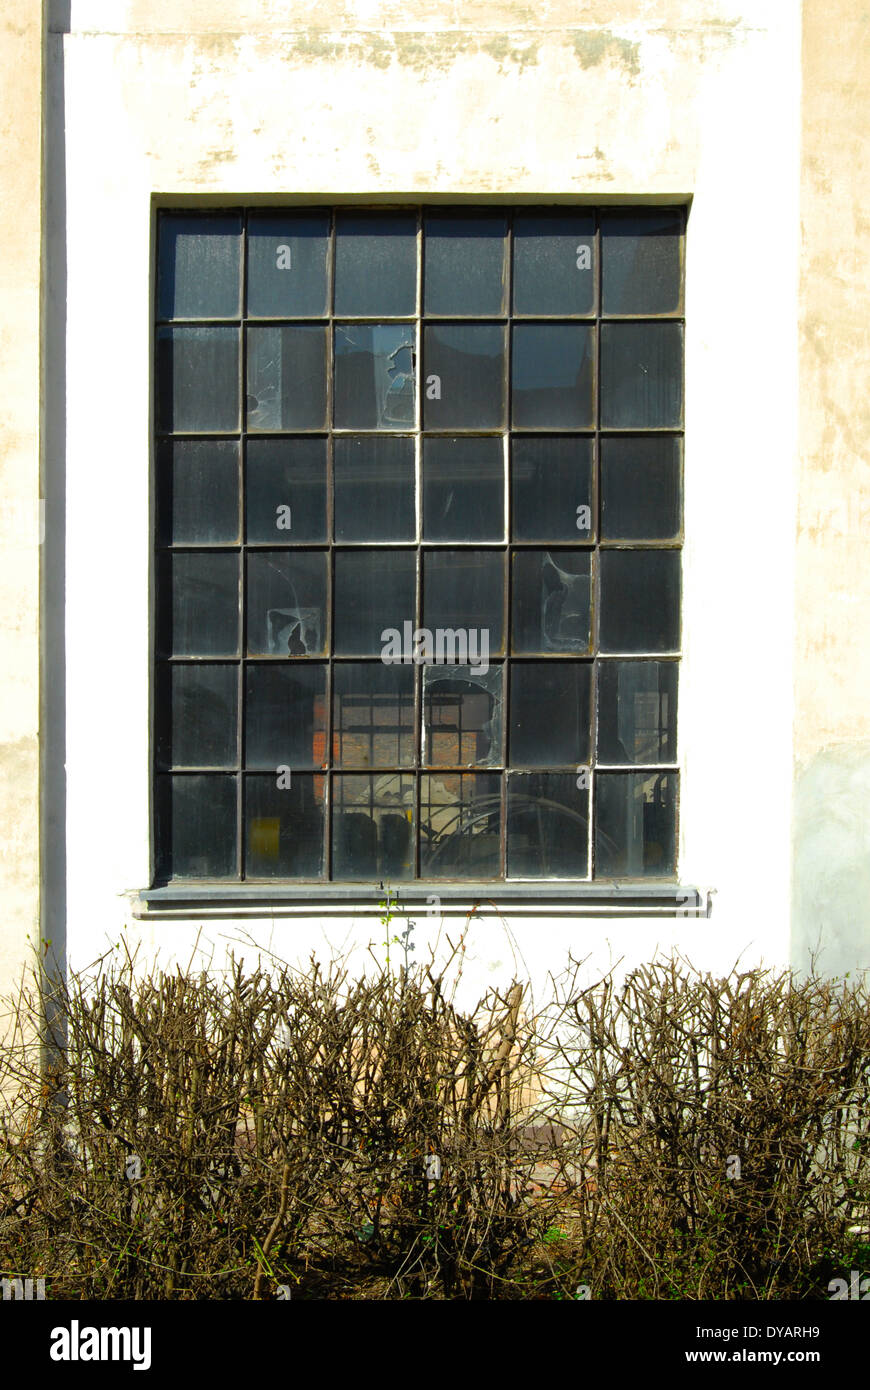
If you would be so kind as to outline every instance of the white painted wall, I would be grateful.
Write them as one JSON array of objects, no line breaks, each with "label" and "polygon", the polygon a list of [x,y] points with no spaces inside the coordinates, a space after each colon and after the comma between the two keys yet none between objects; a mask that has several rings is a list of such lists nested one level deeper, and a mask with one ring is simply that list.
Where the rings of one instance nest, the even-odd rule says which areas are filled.
[{"label": "white painted wall", "polygon": [[[665,4],[643,23],[635,5],[612,5],[611,28],[570,28],[564,16],[516,9],[516,30],[495,31],[475,18],[442,20],[442,37],[340,24],[336,33],[149,33],[140,18],[147,5],[102,6],[73,4],[73,32],[64,38],[67,159],[67,845],[69,964],[79,969],[125,936],[148,957],[187,960],[198,933],[217,964],[245,931],[287,960],[384,939],[377,915],[135,921],[130,904],[149,875],[149,607],[150,251],[152,194],[206,194],[238,205],[252,195],[364,195],[422,201],[435,193],[588,197],[692,195],[687,246],[687,378],[683,660],[680,691],[680,881],[716,890],[712,918],[613,920],[563,914],[477,915],[469,925],[464,974],[469,995],[520,971],[542,996],[547,973],[588,955],[590,972],[678,947],[699,967],[727,970],[734,961],[787,965],[789,920],[793,567],[796,459],[800,6],[776,0],[746,0],[736,21],[715,4]],[[417,960],[441,928],[455,940],[462,918],[429,921],[417,913]]]}]

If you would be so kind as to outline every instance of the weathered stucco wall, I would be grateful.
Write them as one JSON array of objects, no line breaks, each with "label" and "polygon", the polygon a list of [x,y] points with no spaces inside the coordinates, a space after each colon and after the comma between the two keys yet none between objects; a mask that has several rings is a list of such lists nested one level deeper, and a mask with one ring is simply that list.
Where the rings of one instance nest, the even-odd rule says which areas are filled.
[{"label": "weathered stucco wall", "polygon": [[815,951],[822,969],[838,972],[870,967],[870,391],[870,10],[856,0],[805,0],[803,8],[800,341],[800,489],[796,551],[794,890],[793,960],[803,968]]},{"label": "weathered stucco wall", "polygon": [[40,5],[33,0],[5,0],[0,13],[0,221],[0,550],[0,920],[0,993],[15,985],[29,957],[28,935],[35,943],[38,923],[39,863],[38,770],[39,686],[40,379],[41,133],[42,54]]}]

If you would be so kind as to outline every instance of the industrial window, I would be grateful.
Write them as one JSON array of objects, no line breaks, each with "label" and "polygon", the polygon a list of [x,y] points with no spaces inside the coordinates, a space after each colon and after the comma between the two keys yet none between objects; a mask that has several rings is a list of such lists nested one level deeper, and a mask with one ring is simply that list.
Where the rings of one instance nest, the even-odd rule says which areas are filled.
[{"label": "industrial window", "polygon": [[155,881],[362,882],[673,878],[676,871],[678,779],[676,733],[681,617],[684,213],[681,208],[437,207],[409,209],[295,208],[159,214],[156,301]]}]

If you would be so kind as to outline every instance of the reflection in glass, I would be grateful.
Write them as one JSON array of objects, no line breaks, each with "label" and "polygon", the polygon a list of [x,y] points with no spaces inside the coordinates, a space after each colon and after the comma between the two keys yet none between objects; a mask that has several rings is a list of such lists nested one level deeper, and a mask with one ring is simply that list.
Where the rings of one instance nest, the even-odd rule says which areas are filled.
[{"label": "reflection in glass", "polygon": [[249,768],[277,769],[283,765],[292,769],[322,767],[326,764],[326,669],[324,665],[296,663],[289,665],[271,663],[267,665],[247,664],[246,676],[245,731],[245,765]]},{"label": "reflection in glass", "polygon": [[237,553],[180,553],[162,555],[160,562],[159,625],[161,651],[176,656],[232,656],[238,653],[239,599],[239,557]]},{"label": "reflection in glass", "polygon": [[333,758],[336,766],[351,767],[413,766],[415,759],[414,719],[414,671],[412,666],[386,666],[378,662],[340,662],[333,667]]},{"label": "reflection in glass", "polygon": [[294,439],[249,439],[247,447],[246,485],[246,515],[248,542],[269,542],[279,545],[327,540],[326,493],[326,440],[321,438],[298,438]]},{"label": "reflection in glass", "polygon": [[412,316],[416,309],[416,219],[414,215],[340,212],[336,215],[335,273],[335,314],[354,316]]},{"label": "reflection in glass", "polygon": [[380,655],[388,639],[381,635],[388,629],[396,629],[401,636],[406,620],[414,626],[416,585],[416,557],[413,551],[336,551],[335,556],[335,621],[334,650],[339,655]]},{"label": "reflection in glass", "polygon": [[238,670],[235,665],[197,664],[162,665],[159,672],[157,711],[157,761],[164,767],[210,768],[235,766],[237,759],[236,739]]},{"label": "reflection in glass", "polygon": [[247,420],[249,431],[322,430],[326,423],[326,362],[327,330],[321,327],[288,325],[277,327],[250,327],[247,334]]},{"label": "reflection in glass", "polygon": [[404,436],[364,435],[360,436],[337,436],[334,441],[334,474],[335,540],[341,542],[360,542],[414,540],[416,528],[415,507],[415,468],[414,439]]},{"label": "reflection in glass", "polygon": [[682,422],[683,327],[680,323],[606,323],[601,325],[601,422],[603,428],[678,428]]},{"label": "reflection in glass", "polygon": [[245,777],[245,873],[250,878],[318,878],[324,873],[324,777],[293,772],[289,786],[278,786],[275,775],[250,775]]},{"label": "reflection in glass", "polygon": [[640,315],[678,312],[680,308],[681,274],[680,264],[682,213],[677,209],[648,210],[642,212],[612,211],[601,215],[602,247],[602,310],[605,315],[635,314]]},{"label": "reflection in glass", "polygon": [[587,663],[550,662],[516,662],[511,665],[509,762],[515,767],[562,767],[588,764],[590,743],[591,665]]},{"label": "reflection in glass", "polygon": [[423,534],[425,539],[436,541],[500,540],[504,538],[504,451],[501,437],[429,437],[423,441]]},{"label": "reflection in glass", "polygon": [[428,315],[461,316],[500,316],[504,310],[505,286],[505,258],[507,219],[503,214],[456,212],[433,212],[425,218],[424,312]]},{"label": "reflection in glass", "polygon": [[357,880],[402,880],[414,877],[414,777],[409,775],[383,773],[374,775],[337,774],[333,779],[333,878]]},{"label": "reflection in glass", "polygon": [[595,872],[598,877],[632,877],[671,876],[675,871],[677,773],[612,773],[608,772],[595,775],[596,822],[595,843]]},{"label": "reflection in glass", "polygon": [[323,551],[254,551],[248,555],[247,618],[248,652],[259,655],[310,656],[324,654],[326,642],[327,557]]},{"label": "reflection in glass", "polygon": [[604,652],[652,652],[678,650],[680,637],[680,552],[667,550],[602,550],[600,554],[600,649]]},{"label": "reflection in glass", "polygon": [[675,762],[676,758],[676,732],[678,667],[676,662],[638,661],[602,661],[598,668],[598,760],[606,764]]},{"label": "reflection in glass", "polygon": [[223,774],[160,776],[157,781],[156,814],[157,874],[159,879],[178,878],[208,879],[234,877],[237,873],[237,836],[236,777]]},{"label": "reflection in glass", "polygon": [[425,430],[464,429],[484,430],[503,427],[505,414],[505,328],[497,324],[450,325],[428,325],[424,330],[424,355],[423,416]]},{"label": "reflection in glass", "polygon": [[514,652],[539,652],[580,653],[589,650],[591,618],[591,555],[584,551],[549,550],[545,551],[522,551],[514,554],[512,640]]},{"label": "reflection in glass", "polygon": [[580,879],[588,876],[589,789],[578,788],[575,774],[541,773],[510,774],[508,785],[507,836],[507,872],[509,877]]},{"label": "reflection in glass", "polygon": [[427,551],[423,557],[423,625],[434,633],[436,629],[459,630],[471,664],[479,663],[487,650],[490,657],[503,652],[504,632],[504,555],[501,551],[463,549],[447,551]]},{"label": "reflection in glass", "polygon": [[415,354],[415,330],[413,325],[373,325],[336,323],[335,328],[335,426],[342,429],[413,429],[416,419]]},{"label": "reflection in glass", "polygon": [[606,540],[670,540],[679,537],[681,525],[681,440],[672,436],[627,436],[603,438],[601,442],[602,535]]},{"label": "reflection in glass", "polygon": [[587,541],[593,539],[595,522],[592,489],[592,439],[574,436],[520,436],[513,438],[511,447],[512,515],[513,536],[515,540],[548,542],[559,541]]},{"label": "reflection in glass", "polygon": [[158,421],[160,430],[179,433],[207,432],[212,433],[231,433],[239,429],[239,329],[232,327],[164,327],[157,330]]},{"label": "reflection in glass", "polygon": [[159,220],[158,265],[158,317],[165,319],[207,319],[238,318],[240,310],[241,219],[237,216],[218,216],[161,214]]},{"label": "reflection in glass", "polygon": [[423,762],[429,766],[453,767],[496,766],[503,764],[503,666],[494,666],[484,673],[470,666],[424,666],[423,671]]},{"label": "reflection in glass", "polygon": [[499,874],[501,865],[501,777],[492,773],[441,773],[421,776],[421,814],[420,872],[422,877],[467,878],[493,878]]},{"label": "reflection in glass", "polygon": [[515,428],[589,428],[594,423],[593,370],[594,329],[591,325],[573,324],[516,324],[513,329],[512,382],[512,423]]},{"label": "reflection in glass", "polygon": [[513,281],[514,313],[520,315],[562,316],[590,314],[594,307],[595,281],[595,237],[593,216],[569,211],[553,210],[546,213],[517,213],[514,220],[513,241],[514,276]]},{"label": "reflection in glass", "polygon": [[329,229],[329,215],[317,212],[287,212],[279,214],[250,214],[248,224],[247,299],[249,317],[289,318],[325,317],[327,313],[327,253]]},{"label": "reflection in glass", "polygon": [[158,511],[160,539],[163,544],[231,543],[239,541],[239,448],[237,442],[221,440],[173,440],[158,444]]}]

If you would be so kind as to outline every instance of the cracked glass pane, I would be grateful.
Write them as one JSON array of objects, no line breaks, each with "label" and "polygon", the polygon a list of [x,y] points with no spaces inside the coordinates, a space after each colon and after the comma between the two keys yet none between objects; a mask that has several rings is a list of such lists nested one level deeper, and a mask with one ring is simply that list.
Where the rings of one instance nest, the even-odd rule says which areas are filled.
[{"label": "cracked glass pane", "polygon": [[393,541],[413,540],[416,532],[415,497],[415,454],[413,437],[386,435],[338,436],[334,441],[334,481],[335,537],[337,542]]},{"label": "cracked glass pane", "polygon": [[246,674],[245,707],[245,766],[252,769],[303,768],[320,768],[326,764],[326,667],[320,664],[294,663],[290,665],[271,663],[267,665],[248,664]]},{"label": "cracked glass pane", "polygon": [[319,326],[250,327],[247,336],[247,423],[251,431],[322,430],[326,424],[326,364],[327,330]]},{"label": "cracked glass pane", "polygon": [[675,870],[677,773],[616,773],[606,772],[595,775],[596,828],[595,835],[595,875],[609,877],[672,876]]},{"label": "cracked glass pane", "polygon": [[248,224],[247,304],[249,316],[274,318],[321,317],[327,316],[327,255],[330,217],[323,213],[288,212],[277,215],[250,215]]},{"label": "cracked glass pane", "polygon": [[416,588],[416,557],[413,551],[343,550],[335,553],[335,618],[334,651],[341,655],[380,655],[387,640],[382,634],[389,628],[402,634],[405,621],[414,624]]},{"label": "cracked glass pane", "polygon": [[423,534],[425,539],[436,541],[467,541],[500,540],[504,538],[504,451],[501,437],[427,437],[423,442]]},{"label": "cracked glass pane", "polygon": [[326,440],[321,438],[299,438],[295,439],[250,439],[247,446],[246,461],[246,515],[248,542],[269,542],[278,545],[327,540],[327,455]]},{"label": "cracked glass pane", "polygon": [[680,639],[681,558],[679,550],[602,550],[600,554],[600,651],[605,652],[653,652],[678,650]]},{"label": "cracked glass pane", "polygon": [[520,773],[509,776],[507,799],[507,872],[511,878],[588,878],[589,789],[578,788],[575,774],[545,773]]},{"label": "cracked glass pane", "polygon": [[239,557],[237,553],[179,552],[162,556],[160,561],[159,610],[160,649],[168,656],[234,656],[238,651],[239,603]]},{"label": "cracked glass pane", "polygon": [[239,542],[239,446],[235,441],[215,440],[176,440],[161,442],[158,448],[158,507],[160,540],[165,544],[215,544]]},{"label": "cracked glass pane", "polygon": [[157,335],[158,420],[160,430],[178,433],[231,433],[239,429],[240,416],[239,365],[240,331],[233,327],[191,327],[158,328]]},{"label": "cracked glass pane", "polygon": [[311,656],[325,653],[326,635],[327,558],[323,551],[254,551],[248,557],[247,620],[248,652],[257,655]]},{"label": "cracked glass pane", "polygon": [[594,308],[595,286],[595,241],[594,218],[587,214],[555,210],[544,213],[517,213],[514,220],[513,241],[513,286],[514,314],[521,315],[561,316],[590,314]]},{"label": "cracked glass pane", "polygon": [[423,670],[423,762],[429,766],[455,767],[498,766],[503,763],[503,666],[496,666],[483,673],[470,666],[425,666]]},{"label": "cracked glass pane", "polygon": [[414,777],[410,775],[383,773],[372,775],[342,774],[333,777],[333,877],[352,879],[408,879],[414,876]]},{"label": "cracked glass pane", "polygon": [[512,663],[510,679],[510,728],[509,761],[515,767],[565,767],[588,763],[590,750],[591,664],[560,661]]},{"label": "cracked glass pane", "polygon": [[501,863],[501,776],[491,773],[441,773],[421,776],[420,812],[420,872],[423,877],[440,877],[493,878],[499,874]]},{"label": "cracked glass pane", "polygon": [[598,668],[598,758],[600,762],[613,764],[674,762],[676,758],[676,728],[678,667],[676,662],[601,661]]},{"label": "cracked glass pane", "polygon": [[512,513],[513,536],[515,540],[547,542],[560,541],[587,541],[594,538],[594,513],[592,487],[593,465],[593,445],[591,439],[573,436],[514,436],[511,447]]},{"label": "cracked glass pane", "polygon": [[336,217],[335,262],[335,315],[410,317],[416,309],[417,240],[415,215],[398,214],[337,212]]},{"label": "cracked glass pane", "polygon": [[669,540],[678,538],[681,527],[681,475],[682,441],[672,436],[605,437],[601,441],[601,522],[603,539],[612,540]]},{"label": "cracked glass pane", "polygon": [[237,838],[236,777],[222,774],[184,774],[158,777],[156,805],[157,878],[189,878],[202,879],[235,877],[237,873]]},{"label": "cracked glass pane", "polygon": [[412,666],[386,666],[378,662],[340,662],[333,669],[333,753],[335,766],[347,767],[413,766],[415,759],[414,717],[414,671]]},{"label": "cracked glass pane", "polygon": [[158,267],[158,316],[163,319],[215,319],[238,318],[240,310],[241,222],[240,217],[162,214],[159,224]]},{"label": "cracked glass pane", "polygon": [[335,328],[335,391],[334,412],[336,429],[412,429],[416,422],[415,347],[414,325],[364,324],[336,323]]},{"label": "cracked glass pane", "polygon": [[591,554],[585,551],[548,550],[544,551],[522,551],[514,555],[512,640],[514,651],[522,653],[581,653],[589,650],[591,637]]},{"label": "cracked glass pane", "polygon": [[324,778],[307,773],[293,774],[289,786],[278,786],[275,775],[250,775],[245,777],[245,873],[250,878],[308,879],[322,876],[324,868]]},{"label": "cracked glass pane", "polygon": [[424,220],[425,255],[424,266],[424,314],[431,315],[472,317],[481,316],[499,317],[503,314],[506,286],[505,263],[507,220],[504,214],[456,211],[444,212],[430,213]]}]

